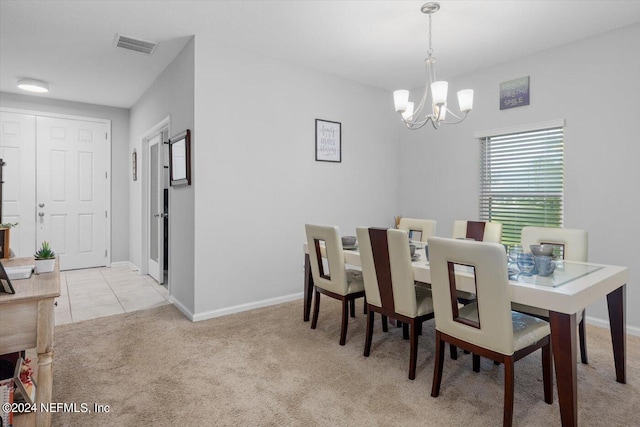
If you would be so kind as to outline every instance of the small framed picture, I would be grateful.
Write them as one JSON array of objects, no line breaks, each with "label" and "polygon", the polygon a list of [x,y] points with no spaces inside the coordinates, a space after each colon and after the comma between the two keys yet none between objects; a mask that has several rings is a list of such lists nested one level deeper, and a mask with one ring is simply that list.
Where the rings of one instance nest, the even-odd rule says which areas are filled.
[{"label": "small framed picture", "polygon": [[316,119],[315,121],[316,137],[315,141],[316,161],[337,162],[341,162],[341,123],[326,120]]},{"label": "small framed picture", "polygon": [[132,173],[133,181],[137,181],[137,153],[135,149],[134,149],[132,153]]}]

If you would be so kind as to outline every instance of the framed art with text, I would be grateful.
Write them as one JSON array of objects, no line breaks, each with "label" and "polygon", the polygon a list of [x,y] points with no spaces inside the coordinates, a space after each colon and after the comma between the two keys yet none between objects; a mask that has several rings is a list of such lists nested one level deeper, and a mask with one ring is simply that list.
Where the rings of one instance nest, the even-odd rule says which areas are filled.
[{"label": "framed art with text", "polygon": [[341,162],[341,123],[326,120],[316,119],[315,122],[316,135],[315,142],[315,161],[337,162]]}]

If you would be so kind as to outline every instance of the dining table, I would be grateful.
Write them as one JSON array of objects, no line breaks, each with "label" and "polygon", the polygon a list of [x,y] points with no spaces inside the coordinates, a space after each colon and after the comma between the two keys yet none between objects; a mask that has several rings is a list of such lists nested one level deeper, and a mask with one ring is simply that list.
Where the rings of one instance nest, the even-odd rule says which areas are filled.
[{"label": "dining table", "polygon": [[[626,284],[629,278],[629,271],[628,267],[568,261],[558,261],[556,268],[552,275],[547,276],[514,274],[509,276],[509,284],[512,302],[524,304],[548,310],[557,389],[562,426],[578,426],[578,408],[576,315],[593,303],[606,297],[613,351],[616,382],[626,384]],[[309,320],[313,291],[313,279],[311,271],[308,247],[306,242],[303,246],[304,258],[304,300],[303,321]],[[419,247],[417,253],[422,252],[420,259],[413,261],[412,266],[415,282],[431,283],[430,268],[424,252],[424,243],[412,241]],[[475,282],[473,274],[461,269],[456,271],[456,285],[459,290],[475,293]],[[351,250],[344,250],[344,260],[347,265],[361,267],[360,255],[357,248]]]}]

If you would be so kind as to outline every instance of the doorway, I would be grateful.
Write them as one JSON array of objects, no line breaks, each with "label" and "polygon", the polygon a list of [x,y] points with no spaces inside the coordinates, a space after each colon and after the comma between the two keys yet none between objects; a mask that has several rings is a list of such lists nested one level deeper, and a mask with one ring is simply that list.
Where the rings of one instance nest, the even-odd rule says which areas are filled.
[{"label": "doorway", "polygon": [[108,250],[110,243],[110,121],[98,119],[3,109],[0,113],[1,130],[0,135],[0,156],[6,164],[3,170],[3,222],[19,223],[11,232],[11,251],[18,257],[30,257],[43,241],[48,241],[58,256],[61,270],[88,268],[110,265],[110,255]]},{"label": "doorway", "polygon": [[169,200],[169,191],[168,144],[169,126],[168,121],[163,121],[150,130],[143,139],[144,179],[143,188],[145,189],[143,199],[146,206],[145,212],[146,232],[143,247],[145,246],[147,274],[169,289],[169,213],[170,209]]}]

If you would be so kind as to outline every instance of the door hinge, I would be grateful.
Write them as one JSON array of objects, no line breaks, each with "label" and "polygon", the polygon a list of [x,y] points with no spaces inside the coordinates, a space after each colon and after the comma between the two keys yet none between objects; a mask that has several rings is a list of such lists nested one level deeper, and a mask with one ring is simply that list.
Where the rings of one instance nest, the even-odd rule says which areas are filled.
[{"label": "door hinge", "polygon": [[109,212],[105,211],[105,218],[108,218],[108,213]]},{"label": "door hinge", "polygon": [[107,251],[105,248],[105,254],[104,254],[106,258],[107,256]]},{"label": "door hinge", "polygon": [[108,140],[108,132],[105,132],[105,140]]},{"label": "door hinge", "polygon": [[105,171],[105,179],[108,179],[108,173],[109,172]]}]

